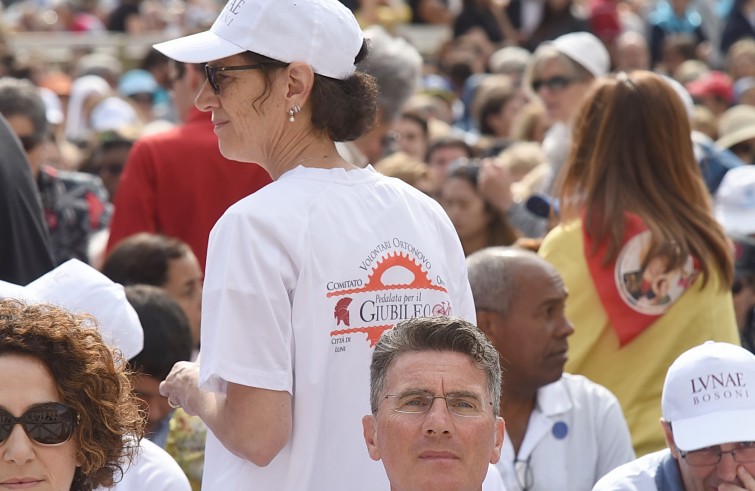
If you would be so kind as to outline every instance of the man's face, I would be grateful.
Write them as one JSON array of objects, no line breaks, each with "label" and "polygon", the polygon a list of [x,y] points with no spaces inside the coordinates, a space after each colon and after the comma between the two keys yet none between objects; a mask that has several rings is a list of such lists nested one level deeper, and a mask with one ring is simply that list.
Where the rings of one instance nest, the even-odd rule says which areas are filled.
[{"label": "man's face", "polygon": [[134,375],[131,379],[134,392],[140,400],[147,417],[146,432],[151,433],[157,430],[163,418],[169,415],[172,411],[168,403],[168,399],[159,393],[159,389],[160,379],[146,375]]},{"label": "man's face", "polygon": [[693,466],[688,464],[687,459],[681,457],[681,452],[676,446],[671,432],[667,424],[663,423],[664,430],[667,442],[673,456],[677,461],[686,491],[721,491],[750,490],[755,489],[755,462],[742,464],[735,462],[731,453],[725,453],[742,447],[743,443],[727,443],[719,446],[722,453],[719,463],[705,466]]},{"label": "man's face", "polygon": [[489,313],[490,325],[480,325],[501,355],[501,361],[505,386],[513,390],[520,388],[528,392],[558,380],[562,375],[564,366],[567,360],[568,338],[574,331],[573,327],[564,315],[567,293],[564,283],[557,271],[548,265],[533,260],[519,264],[516,276],[518,289],[507,316],[503,317],[497,313]]},{"label": "man's face", "polygon": [[461,353],[429,351],[407,353],[399,356],[388,369],[381,401],[377,414],[365,416],[363,420],[364,434],[370,456],[374,460],[382,460],[393,491],[480,491],[489,464],[499,461],[504,429],[503,419],[494,417],[492,406],[485,404],[482,416],[466,417],[453,415],[448,410],[444,399],[435,399],[427,412],[419,414],[407,414],[394,411],[395,398],[384,398],[389,394],[403,394],[414,391],[440,396],[464,394],[472,395],[483,401],[491,401],[485,372],[475,366],[467,355]]}]

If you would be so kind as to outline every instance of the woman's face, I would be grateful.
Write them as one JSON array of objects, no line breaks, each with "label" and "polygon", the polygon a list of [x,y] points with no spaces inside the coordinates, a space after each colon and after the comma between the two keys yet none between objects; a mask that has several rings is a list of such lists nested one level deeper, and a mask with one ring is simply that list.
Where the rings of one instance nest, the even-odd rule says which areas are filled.
[{"label": "woman's face", "polygon": [[463,178],[457,177],[449,177],[443,185],[441,196],[441,204],[449,216],[462,242],[472,239],[485,233],[490,221],[490,217],[485,207],[485,202],[470,182]]},{"label": "woman's face", "polygon": [[[76,445],[73,439],[58,445],[40,445],[29,438],[21,425],[15,425],[7,439],[0,444],[2,459],[0,471],[0,489],[44,491],[70,491],[75,471],[78,464],[76,458]],[[32,356],[16,354],[2,354],[0,358],[0,371],[3,375],[0,385],[0,406],[14,416],[19,417],[33,405],[48,402],[63,402],[52,376],[44,363]]]},{"label": "woman's face", "polygon": [[524,105],[524,98],[517,94],[500,107],[498,112],[489,116],[488,122],[493,129],[495,137],[508,138],[515,119],[516,119]]},{"label": "woman's face", "polygon": [[[281,89],[276,82],[276,72],[271,73],[272,85],[271,92],[265,102],[252,103],[264,93],[266,79],[259,69],[216,71],[216,77],[221,93],[216,95],[209,82],[203,83],[194,103],[199,110],[212,113],[212,120],[219,144],[220,151],[226,158],[244,162],[256,162],[264,167],[268,160],[267,156],[272,155],[281,144],[280,137],[286,124],[297,124],[288,122],[289,116],[280,96]],[[240,54],[207,63],[211,67],[235,67],[253,65]]]},{"label": "woman's face", "polygon": [[[533,85],[540,80],[542,84],[536,92],[545,106],[549,122],[556,122],[569,123],[579,107],[590,86],[590,81],[577,80],[573,74],[566,68],[561,60],[554,58],[543,62],[534,72],[532,78]],[[550,84],[542,82],[553,82]]]},{"label": "woman's face", "polygon": [[169,260],[166,283],[161,287],[179,303],[188,318],[192,333],[194,345],[198,346],[200,338],[201,304],[203,277],[202,271],[197,259],[191,251],[179,258]]},{"label": "woman's face", "polygon": [[394,123],[393,130],[399,135],[398,145],[398,149],[420,161],[425,162],[427,147],[427,141],[421,126],[414,120],[406,118],[401,118]]}]

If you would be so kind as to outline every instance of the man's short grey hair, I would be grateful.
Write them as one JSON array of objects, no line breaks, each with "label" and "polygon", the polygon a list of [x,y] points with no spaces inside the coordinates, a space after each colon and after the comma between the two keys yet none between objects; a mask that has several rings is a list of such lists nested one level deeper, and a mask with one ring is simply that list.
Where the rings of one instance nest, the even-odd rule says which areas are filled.
[{"label": "man's short grey hair", "polygon": [[381,111],[383,121],[392,121],[398,117],[403,106],[406,102],[420,87],[423,62],[422,58],[416,48],[402,38],[394,37],[378,26],[373,26],[364,31],[365,38],[369,40],[370,51],[366,59],[358,65],[358,70],[369,74],[376,78],[378,86],[378,106]]},{"label": "man's short grey hair", "polygon": [[514,246],[500,246],[498,247],[489,247],[478,251],[467,257],[468,276],[476,309],[480,311],[486,311],[495,312],[505,317],[510,313],[515,299],[519,292],[518,272],[514,263],[519,263],[522,259],[539,262],[544,261],[533,252]]},{"label": "man's short grey hair", "polygon": [[407,353],[432,351],[437,352],[457,352],[467,355],[474,365],[485,372],[490,396],[493,404],[494,415],[498,416],[499,412],[501,389],[501,371],[498,352],[484,334],[474,324],[457,317],[435,316],[414,318],[400,322],[392,329],[384,333],[377,344],[372,357],[370,387],[371,407],[372,413],[376,414],[383,395],[388,370],[399,356]]},{"label": "man's short grey hair", "polygon": [[7,118],[14,116],[20,115],[28,117],[31,121],[34,131],[34,136],[41,138],[47,134],[48,126],[46,115],[46,107],[38,87],[28,80],[9,77],[4,77],[0,79],[0,113]]}]

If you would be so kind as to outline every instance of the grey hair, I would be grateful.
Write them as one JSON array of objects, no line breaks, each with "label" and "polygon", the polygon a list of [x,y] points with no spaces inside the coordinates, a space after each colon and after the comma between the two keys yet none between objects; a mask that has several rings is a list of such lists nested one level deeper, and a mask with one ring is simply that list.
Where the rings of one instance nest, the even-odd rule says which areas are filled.
[{"label": "grey hair", "polygon": [[393,37],[378,26],[374,26],[365,30],[364,37],[370,41],[370,51],[367,57],[358,66],[358,70],[374,76],[378,85],[378,96],[377,103],[383,121],[393,121],[398,117],[403,106],[406,102],[417,90],[420,84],[423,61],[417,49],[402,38]]},{"label": "grey hair", "polygon": [[458,317],[434,316],[414,318],[400,322],[392,329],[384,333],[377,344],[373,353],[370,371],[370,396],[372,413],[376,415],[385,385],[388,370],[398,357],[406,353],[432,351],[441,352],[447,351],[461,353],[467,355],[474,365],[485,372],[489,391],[493,405],[494,415],[498,416],[499,412],[502,378],[498,352],[484,334],[474,325]]},{"label": "grey hair", "polygon": [[521,248],[500,246],[498,247],[489,247],[475,252],[467,257],[468,276],[476,309],[480,311],[489,311],[499,313],[503,318],[508,315],[519,292],[516,267],[511,263],[526,258],[533,260],[542,261],[535,253]]},{"label": "grey hair", "polygon": [[46,116],[46,107],[38,87],[28,80],[9,77],[3,77],[0,81],[0,113],[7,118],[18,115],[26,116],[30,119],[34,130],[34,136],[39,137],[44,137],[48,129],[48,124]]}]

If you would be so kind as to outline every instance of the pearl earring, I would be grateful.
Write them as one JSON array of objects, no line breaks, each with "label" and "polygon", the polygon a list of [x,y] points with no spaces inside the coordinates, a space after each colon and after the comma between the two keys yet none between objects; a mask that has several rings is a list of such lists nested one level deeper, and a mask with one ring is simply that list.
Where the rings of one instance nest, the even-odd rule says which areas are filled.
[{"label": "pearl earring", "polygon": [[301,111],[301,107],[297,104],[296,103],[288,112],[289,116],[289,120],[290,124],[295,122],[294,114],[296,114],[300,112]]}]

